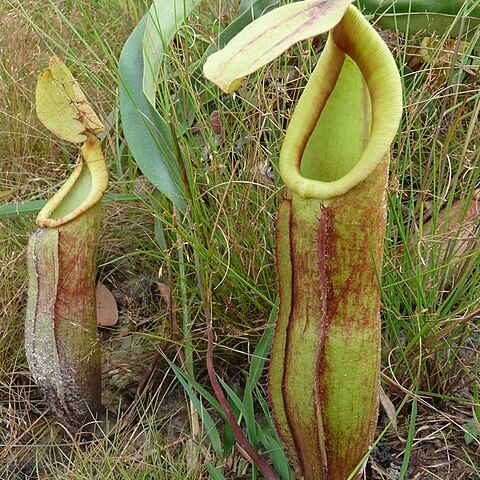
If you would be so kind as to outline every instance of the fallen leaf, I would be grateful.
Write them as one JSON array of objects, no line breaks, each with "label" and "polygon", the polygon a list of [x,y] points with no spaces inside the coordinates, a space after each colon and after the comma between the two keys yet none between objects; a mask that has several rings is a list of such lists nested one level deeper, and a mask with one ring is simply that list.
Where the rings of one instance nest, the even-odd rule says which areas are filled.
[{"label": "fallen leaf", "polygon": [[118,310],[116,301],[113,295],[108,288],[101,283],[97,285],[96,293],[97,307],[97,324],[103,326],[112,326],[116,324],[118,320]]},{"label": "fallen leaf", "polygon": [[380,387],[380,402],[384,409],[388,417],[391,422],[394,429],[398,436],[398,428],[396,411],[395,407],[391,401],[386,394],[381,385]]}]

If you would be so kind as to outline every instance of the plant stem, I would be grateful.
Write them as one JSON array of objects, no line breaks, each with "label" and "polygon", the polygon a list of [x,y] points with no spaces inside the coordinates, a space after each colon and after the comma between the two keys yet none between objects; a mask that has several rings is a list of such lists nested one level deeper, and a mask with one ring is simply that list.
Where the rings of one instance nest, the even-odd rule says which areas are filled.
[{"label": "plant stem", "polygon": [[181,300],[182,304],[182,330],[184,342],[185,358],[185,364],[187,372],[192,379],[194,378],[194,374],[192,350],[192,342],[191,327],[189,319],[188,305],[185,272],[184,249],[184,245],[183,240],[179,237],[177,237],[177,242],[179,243],[178,250],[179,271]]},{"label": "plant stem", "polygon": [[[184,357],[185,369],[192,380],[195,380],[194,371],[193,358],[192,354],[193,350],[192,342],[191,327],[189,316],[189,312],[187,294],[187,288],[185,270],[185,251],[183,239],[177,233],[178,254],[180,286],[182,309],[182,330],[184,345]],[[190,400],[190,419],[193,437],[197,439],[200,429],[198,415],[194,405]],[[174,207],[173,221],[175,226],[177,225],[177,216],[180,212]]]},{"label": "plant stem", "polygon": [[238,444],[248,456],[251,461],[255,463],[266,480],[278,480],[278,477],[270,465],[262,458],[249,441],[241,429],[228,403],[228,401],[217,378],[213,361],[213,338],[214,332],[210,306],[203,280],[200,271],[198,257],[195,253],[195,260],[197,281],[204,310],[204,313],[207,324],[207,349],[206,360],[208,375],[214,391],[214,393],[224,412],[229,425],[231,428]]}]

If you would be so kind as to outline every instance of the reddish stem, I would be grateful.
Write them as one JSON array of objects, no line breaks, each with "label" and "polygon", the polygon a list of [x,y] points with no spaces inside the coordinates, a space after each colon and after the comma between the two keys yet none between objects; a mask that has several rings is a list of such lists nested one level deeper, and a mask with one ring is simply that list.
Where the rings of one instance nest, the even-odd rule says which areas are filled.
[{"label": "reddish stem", "polygon": [[254,462],[266,480],[280,480],[272,468],[259,454],[248,440],[241,429],[230,407],[217,377],[213,361],[213,325],[209,305],[207,301],[203,281],[200,274],[197,269],[197,277],[200,294],[204,308],[204,312],[207,323],[207,347],[206,362],[208,374],[216,397],[225,414],[228,423],[232,430],[238,444],[248,456],[250,460]]}]

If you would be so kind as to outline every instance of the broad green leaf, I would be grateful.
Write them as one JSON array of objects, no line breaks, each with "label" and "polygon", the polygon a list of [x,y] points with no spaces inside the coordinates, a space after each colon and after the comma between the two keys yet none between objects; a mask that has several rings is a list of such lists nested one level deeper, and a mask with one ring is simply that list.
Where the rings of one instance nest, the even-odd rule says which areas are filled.
[{"label": "broad green leaf", "polygon": [[16,202],[10,203],[0,206],[0,219],[7,218],[13,216],[21,216],[39,212],[47,202],[47,200],[34,200],[23,202]]},{"label": "broad green leaf", "polygon": [[52,57],[49,63],[49,67],[40,74],[37,83],[35,94],[37,115],[41,122],[53,133],[61,139],[75,143],[82,143],[87,140],[88,135],[97,134],[104,130],[103,125],[87,101],[85,96],[67,67],[58,57]]},{"label": "broad green leaf", "polygon": [[358,0],[358,5],[364,14],[373,14],[374,21],[383,28],[395,30],[411,35],[420,32],[442,36],[446,34],[450,37],[456,37],[460,34],[472,33],[480,23],[480,3],[476,0],[452,0],[448,1],[442,0]]},{"label": "broad green leaf", "polygon": [[480,16],[480,6],[478,0],[452,0],[448,1],[442,0],[358,0],[359,9],[365,8],[368,13],[388,13],[392,14],[407,13],[417,13],[419,12],[433,14],[439,14],[458,15],[464,9],[474,16]]},{"label": "broad green leaf", "polygon": [[312,37],[330,30],[340,21],[352,0],[307,0],[286,5],[267,13],[247,26],[220,51],[215,53],[208,58],[204,67],[204,75],[223,90],[228,93],[235,91],[239,86],[243,77],[253,72],[273,60],[294,44],[302,40]]},{"label": "broad green leaf", "polygon": [[239,10],[239,15],[240,15],[253,8],[253,0],[242,0],[240,1]]},{"label": "broad green leaf", "polygon": [[119,60],[119,98],[123,129],[128,146],[135,160],[149,181],[173,202],[180,211],[185,212],[185,193],[180,179],[175,150],[169,126],[148,100],[143,91],[143,75],[144,71],[143,44],[144,33],[147,20],[147,15],[139,23],[130,36],[124,46]]},{"label": "broad green leaf", "polygon": [[157,89],[157,83],[160,67],[165,58],[165,52],[166,48],[171,41],[177,30],[184,22],[186,18],[202,0],[154,0],[146,16],[146,22],[144,35],[143,64],[143,90],[146,97],[153,106],[155,105],[155,96]]}]

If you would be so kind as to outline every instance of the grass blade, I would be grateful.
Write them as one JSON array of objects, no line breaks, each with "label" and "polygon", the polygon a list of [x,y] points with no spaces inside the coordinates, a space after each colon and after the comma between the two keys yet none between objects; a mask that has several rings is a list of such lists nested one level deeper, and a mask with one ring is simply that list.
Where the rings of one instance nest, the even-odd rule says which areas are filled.
[{"label": "grass blade", "polygon": [[[191,379],[187,379],[182,371],[167,358],[163,356],[171,368],[198,412],[206,429],[206,433],[211,443],[217,458],[223,458],[223,450],[219,432],[211,416],[203,406],[191,387],[192,381]],[[211,397],[210,401],[215,402],[215,400]]]},{"label": "grass blade", "polygon": [[212,464],[208,463],[207,462],[206,467],[208,472],[212,480],[225,480],[225,478],[221,472],[215,468]]},{"label": "grass blade", "polygon": [[413,442],[415,435],[415,428],[417,413],[417,400],[413,398],[409,430],[405,449],[405,453],[400,472],[399,476],[399,480],[403,480],[407,472],[411,455],[412,448]]},{"label": "grass blade", "polygon": [[[22,202],[15,202],[0,206],[0,219],[11,217],[25,216],[25,215],[38,213],[44,206],[47,202],[47,200],[42,199],[40,200],[34,200]],[[133,194],[106,194],[103,198],[103,203],[120,202],[126,202],[138,200],[145,200],[149,197],[145,195]]]}]

